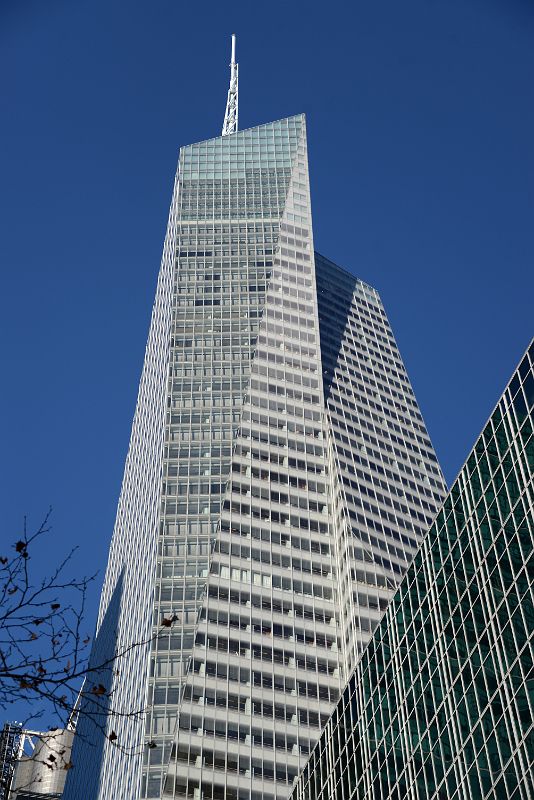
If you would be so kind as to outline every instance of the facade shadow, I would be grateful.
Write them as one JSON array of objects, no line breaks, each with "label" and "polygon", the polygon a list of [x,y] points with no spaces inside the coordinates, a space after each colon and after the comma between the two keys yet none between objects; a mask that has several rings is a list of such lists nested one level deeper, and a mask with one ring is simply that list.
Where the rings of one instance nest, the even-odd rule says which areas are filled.
[{"label": "facade shadow", "polygon": [[121,571],[101,625],[94,641],[89,662],[89,671],[84,686],[79,711],[71,758],[72,768],[68,773],[62,800],[90,800],[98,796],[104,751],[109,733],[106,729],[111,702],[110,694],[116,653],[117,631],[123,588],[123,571]]}]

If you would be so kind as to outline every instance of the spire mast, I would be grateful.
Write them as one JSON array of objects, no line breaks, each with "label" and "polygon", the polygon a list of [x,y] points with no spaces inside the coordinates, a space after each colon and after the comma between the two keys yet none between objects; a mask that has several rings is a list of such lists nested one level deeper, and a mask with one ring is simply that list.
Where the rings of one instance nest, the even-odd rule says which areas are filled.
[{"label": "spire mast", "polygon": [[223,136],[236,132],[238,129],[238,65],[235,61],[235,53],[236,35],[232,34],[231,62],[230,65],[230,84],[228,94],[225,116],[222,131]]}]

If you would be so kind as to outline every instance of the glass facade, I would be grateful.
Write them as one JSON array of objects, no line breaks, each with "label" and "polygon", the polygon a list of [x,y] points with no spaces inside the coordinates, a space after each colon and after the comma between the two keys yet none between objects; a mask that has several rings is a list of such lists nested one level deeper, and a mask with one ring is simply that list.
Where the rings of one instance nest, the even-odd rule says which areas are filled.
[{"label": "glass facade", "polygon": [[[113,695],[101,722],[129,752],[124,754],[91,728],[91,719],[81,714],[65,798],[182,798],[268,800],[287,797],[344,685],[444,496],[444,482],[377,292],[314,251],[304,115],[182,148],[147,352],[93,651],[93,665],[133,641],[155,640],[118,661],[118,674],[99,676]],[[125,709],[148,709],[134,718],[113,713]]]},{"label": "glass facade", "polygon": [[534,436],[534,345],[533,341],[468,458],[356,668],[294,789],[292,800],[423,798],[523,800],[534,797],[534,688],[533,675],[534,609]]}]

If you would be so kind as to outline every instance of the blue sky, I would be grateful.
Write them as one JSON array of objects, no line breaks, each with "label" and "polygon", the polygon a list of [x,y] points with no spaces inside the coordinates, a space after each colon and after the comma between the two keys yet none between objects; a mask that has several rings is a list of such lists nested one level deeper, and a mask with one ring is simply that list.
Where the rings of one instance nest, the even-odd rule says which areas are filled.
[{"label": "blue sky", "polygon": [[0,239],[3,388],[1,395],[2,489],[2,541],[16,537],[24,514],[36,526],[50,504],[54,507],[54,535],[40,557],[39,568],[51,567],[70,545],[80,545],[73,568],[79,572],[102,571],[88,602],[88,627],[92,630],[127,448],[179,146],[220,134],[226,99],[230,35],[235,30],[240,71],[240,128],[303,112],[307,113],[315,242],[317,249],[379,289],[447,480],[452,481],[533,333],[534,181],[534,6],[526,0],[387,0],[345,3],[244,3],[120,2],[113,0],[6,0],[0,6],[0,79],[3,119],[0,128]]}]

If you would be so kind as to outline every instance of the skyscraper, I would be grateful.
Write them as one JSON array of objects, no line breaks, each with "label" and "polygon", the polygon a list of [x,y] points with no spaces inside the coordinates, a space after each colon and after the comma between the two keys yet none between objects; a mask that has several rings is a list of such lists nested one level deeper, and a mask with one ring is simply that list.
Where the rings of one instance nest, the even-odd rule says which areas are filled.
[{"label": "skyscraper", "polygon": [[[269,799],[287,797],[354,665],[444,496],[443,479],[377,291],[314,252],[309,188],[305,117],[301,115],[237,132],[237,67],[234,58],[223,136],[181,149],[144,365],[91,660],[95,667],[131,644],[154,639],[118,658],[113,670],[90,675],[110,692],[109,706],[80,716],[65,798],[133,799],[162,797]],[[108,736],[113,732],[120,749],[94,729],[95,713]],[[128,717],[130,711],[147,708],[147,713]]]},{"label": "skyscraper", "polygon": [[292,795],[292,800],[383,800],[416,797],[431,799],[448,798],[528,800],[534,796],[534,706],[533,683],[534,612],[534,434],[534,340],[483,430],[350,679]]}]

